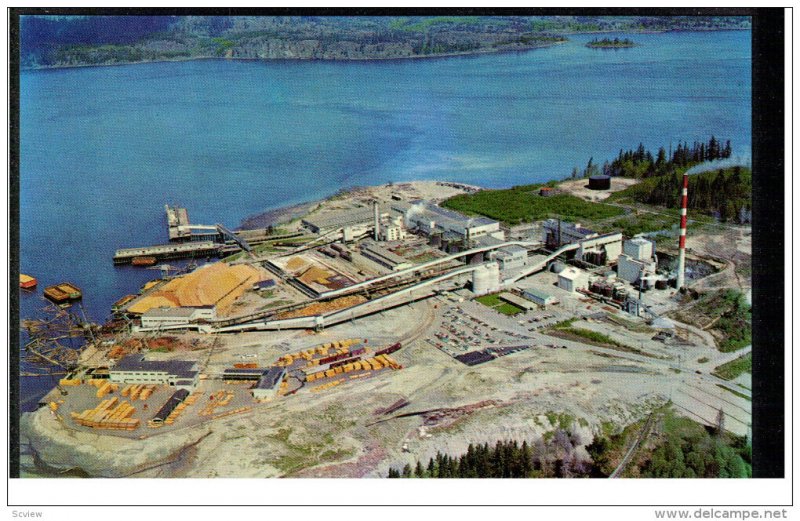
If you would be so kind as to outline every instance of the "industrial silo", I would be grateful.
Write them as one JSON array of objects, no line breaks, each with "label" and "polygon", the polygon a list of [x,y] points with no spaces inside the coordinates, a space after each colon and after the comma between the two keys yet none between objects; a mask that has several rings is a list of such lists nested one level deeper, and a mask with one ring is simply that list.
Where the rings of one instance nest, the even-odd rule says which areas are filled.
[{"label": "industrial silo", "polygon": [[495,262],[489,262],[477,268],[473,271],[472,286],[472,291],[478,295],[482,295],[494,292],[499,290],[500,278],[499,265]]}]

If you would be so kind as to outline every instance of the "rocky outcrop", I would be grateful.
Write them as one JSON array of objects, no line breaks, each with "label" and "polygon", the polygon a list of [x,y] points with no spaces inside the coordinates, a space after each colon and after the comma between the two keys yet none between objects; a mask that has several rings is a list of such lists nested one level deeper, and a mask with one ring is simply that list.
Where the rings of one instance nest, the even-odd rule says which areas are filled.
[{"label": "rocky outcrop", "polygon": [[35,412],[23,414],[20,424],[22,438],[27,440],[32,450],[40,462],[50,468],[58,471],[79,470],[93,477],[127,477],[149,469],[177,461],[185,450],[200,442],[211,433],[211,428],[199,426],[170,433],[168,436],[156,435],[146,441],[75,430],[68,428],[48,409],[41,409]]}]

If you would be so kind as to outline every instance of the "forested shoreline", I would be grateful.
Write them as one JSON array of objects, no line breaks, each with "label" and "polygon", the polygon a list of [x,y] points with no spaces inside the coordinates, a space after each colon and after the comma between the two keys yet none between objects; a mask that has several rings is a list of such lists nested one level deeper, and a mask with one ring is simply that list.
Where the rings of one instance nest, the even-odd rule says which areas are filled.
[{"label": "forested shoreline", "polygon": [[709,30],[750,29],[749,21],[743,17],[591,17],[569,16],[557,17],[527,16],[358,16],[354,17],[322,16],[228,16],[47,16],[27,15],[20,18],[20,65],[26,69],[105,65],[159,61],[217,58],[242,59],[372,60],[431,57],[534,49],[567,41],[566,34],[615,31],[650,32],[676,30]]}]

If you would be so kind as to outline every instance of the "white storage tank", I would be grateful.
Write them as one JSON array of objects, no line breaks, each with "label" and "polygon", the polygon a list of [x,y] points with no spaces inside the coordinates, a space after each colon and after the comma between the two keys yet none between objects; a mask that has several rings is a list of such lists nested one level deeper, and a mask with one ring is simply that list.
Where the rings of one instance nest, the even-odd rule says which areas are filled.
[{"label": "white storage tank", "polygon": [[477,268],[473,271],[472,286],[472,291],[477,295],[482,295],[494,292],[499,291],[500,287],[500,274],[499,265],[495,262],[489,262]]}]

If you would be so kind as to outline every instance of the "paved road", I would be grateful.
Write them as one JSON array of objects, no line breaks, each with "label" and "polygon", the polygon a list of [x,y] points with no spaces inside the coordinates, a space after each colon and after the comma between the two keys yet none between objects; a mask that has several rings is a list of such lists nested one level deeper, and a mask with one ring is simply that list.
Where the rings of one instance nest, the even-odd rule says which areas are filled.
[{"label": "paved road", "polygon": [[748,345],[748,346],[733,352],[721,354],[721,355],[713,359],[716,365],[721,365],[730,362],[746,355],[752,352],[752,345]]}]

